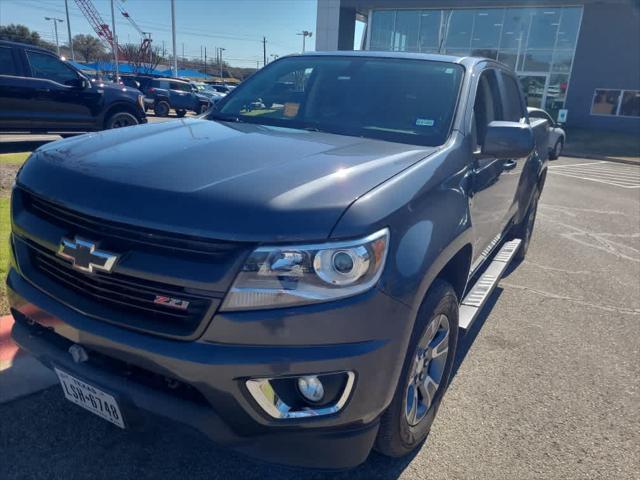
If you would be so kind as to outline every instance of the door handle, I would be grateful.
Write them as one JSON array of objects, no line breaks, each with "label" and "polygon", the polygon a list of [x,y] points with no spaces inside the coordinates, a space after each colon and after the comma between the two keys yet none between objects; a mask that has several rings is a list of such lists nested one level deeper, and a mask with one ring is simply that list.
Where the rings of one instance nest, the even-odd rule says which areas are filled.
[{"label": "door handle", "polygon": [[43,93],[47,93],[51,91],[49,88],[35,88],[36,92]]},{"label": "door handle", "polygon": [[507,170],[511,170],[516,168],[517,164],[518,163],[514,160],[506,160],[503,165],[504,169]]}]

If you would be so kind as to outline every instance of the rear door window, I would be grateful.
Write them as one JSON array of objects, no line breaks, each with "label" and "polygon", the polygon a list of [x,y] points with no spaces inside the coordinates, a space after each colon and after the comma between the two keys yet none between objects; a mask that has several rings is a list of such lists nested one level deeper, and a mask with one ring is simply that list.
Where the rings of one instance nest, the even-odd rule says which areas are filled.
[{"label": "rear door window", "polygon": [[64,85],[70,84],[67,82],[79,80],[77,73],[57,58],[55,56],[40,52],[26,50],[26,54],[30,65],[33,77],[51,80]]},{"label": "rear door window", "polygon": [[12,49],[8,47],[0,47],[0,75],[17,75],[17,67],[14,60],[13,56]]},{"label": "rear door window", "polygon": [[189,84],[184,83],[180,82],[170,82],[170,88],[173,90],[183,91],[187,92],[191,92],[191,88]]}]

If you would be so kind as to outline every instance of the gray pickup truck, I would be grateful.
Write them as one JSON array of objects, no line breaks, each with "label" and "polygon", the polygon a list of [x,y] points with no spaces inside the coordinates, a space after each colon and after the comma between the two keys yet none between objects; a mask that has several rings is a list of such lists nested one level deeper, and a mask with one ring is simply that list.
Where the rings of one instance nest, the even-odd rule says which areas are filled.
[{"label": "gray pickup truck", "polygon": [[34,152],[18,174],[12,197],[12,262],[7,282],[16,342],[57,373],[65,398],[121,428],[140,428],[162,416],[199,429],[218,443],[267,461],[314,468],[349,468],[364,462],[373,447],[387,456],[401,456],[419,448],[429,431],[451,377],[458,339],[467,331],[510,262],[526,255],[546,174],[546,122],[530,122],[517,79],[507,67],[489,59],[416,54],[355,52],[310,54],[277,59],[241,85],[203,117],[90,134],[45,145]]}]

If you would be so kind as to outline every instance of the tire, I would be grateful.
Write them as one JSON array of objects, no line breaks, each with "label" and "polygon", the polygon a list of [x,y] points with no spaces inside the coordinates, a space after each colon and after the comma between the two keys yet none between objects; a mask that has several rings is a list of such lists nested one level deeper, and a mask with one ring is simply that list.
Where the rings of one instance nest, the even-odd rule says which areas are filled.
[{"label": "tire", "polygon": [[520,223],[512,227],[511,238],[520,238],[522,242],[514,257],[515,262],[521,262],[526,256],[530,243],[534,228],[540,194],[538,187],[536,187],[526,214]]},{"label": "tire", "polygon": [[165,101],[158,101],[154,106],[154,111],[156,115],[161,117],[165,117],[169,115],[170,107],[169,103]]},{"label": "tire", "polygon": [[138,119],[132,114],[128,112],[124,111],[120,111],[114,113],[110,115],[105,123],[105,129],[109,129],[120,128],[129,126],[138,125],[139,123]]},{"label": "tire", "polygon": [[[420,308],[404,362],[402,372],[391,403],[381,418],[379,431],[374,447],[381,454],[392,457],[400,457],[408,454],[420,446],[428,434],[450,379],[454,361],[458,332],[458,300],[455,292],[450,284],[437,278],[430,288]],[[439,374],[437,386],[428,381]],[[446,334],[443,328],[443,317],[446,324]],[[429,406],[422,404],[430,399]],[[414,388],[416,384],[422,385],[418,389]],[[428,395],[423,395],[421,391],[427,391]],[[433,352],[440,353],[431,357]],[[432,351],[435,341],[436,347]]]},{"label": "tire", "polygon": [[558,159],[562,152],[563,146],[563,142],[562,138],[559,138],[556,142],[553,148],[549,153],[549,158],[550,160],[554,160]]},{"label": "tire", "polygon": [[176,110],[176,113],[177,117],[181,118],[185,116],[186,114],[186,110]]},{"label": "tire", "polygon": [[199,113],[202,114],[209,110],[210,106],[211,105],[203,104],[200,106]]}]

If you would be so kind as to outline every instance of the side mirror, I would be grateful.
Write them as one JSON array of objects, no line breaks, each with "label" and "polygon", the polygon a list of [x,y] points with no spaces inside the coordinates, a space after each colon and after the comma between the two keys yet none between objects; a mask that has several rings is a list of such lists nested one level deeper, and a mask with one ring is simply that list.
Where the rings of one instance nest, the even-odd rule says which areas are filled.
[{"label": "side mirror", "polygon": [[530,155],[534,148],[534,136],[530,125],[516,122],[500,121],[493,121],[487,127],[483,146],[480,154],[485,157],[492,157],[500,159],[522,158]]},{"label": "side mirror", "polygon": [[83,77],[77,77],[79,78],[65,81],[65,85],[75,88],[82,89],[88,88],[90,86],[90,82],[89,82]]}]

